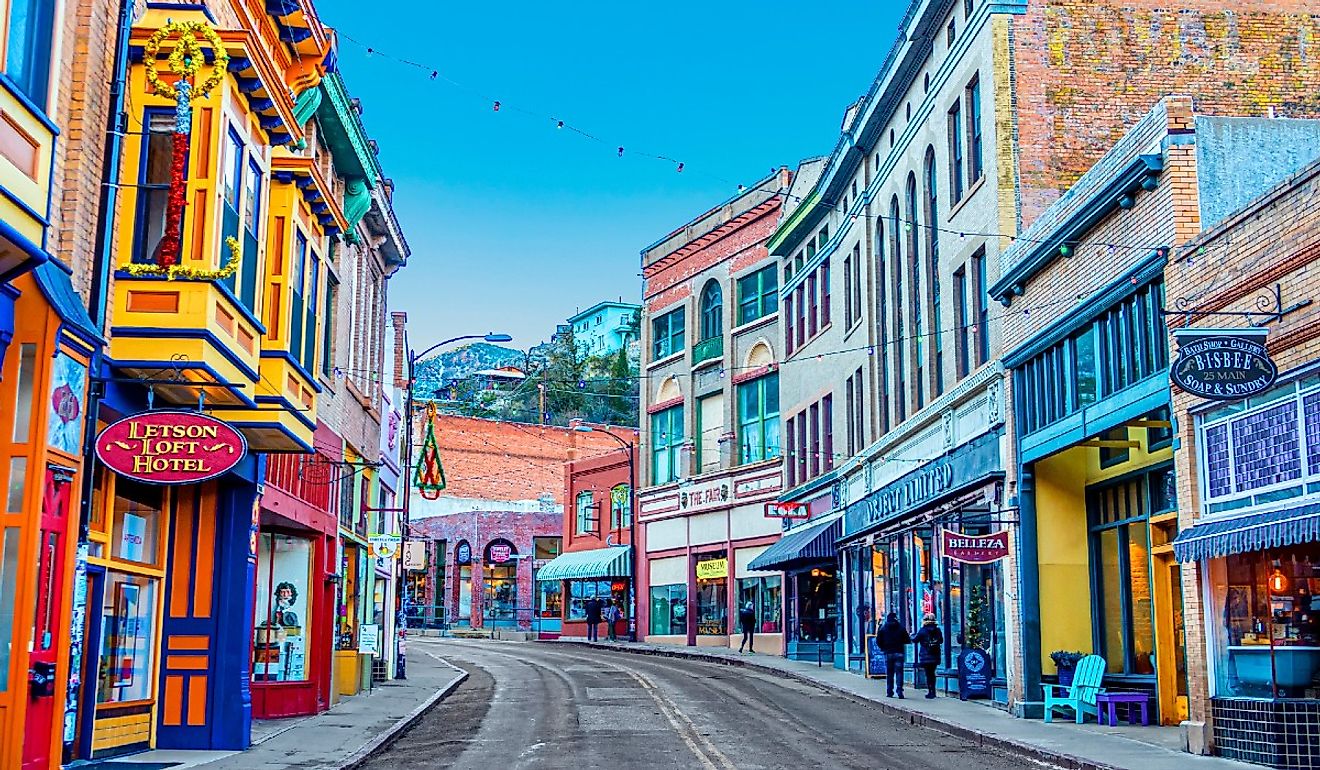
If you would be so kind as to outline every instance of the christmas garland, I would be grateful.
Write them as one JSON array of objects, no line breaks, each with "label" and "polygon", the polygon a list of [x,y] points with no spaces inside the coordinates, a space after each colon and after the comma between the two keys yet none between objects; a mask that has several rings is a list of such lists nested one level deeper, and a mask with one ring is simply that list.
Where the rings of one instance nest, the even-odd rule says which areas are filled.
[{"label": "christmas garland", "polygon": [[222,82],[227,70],[229,56],[219,35],[207,23],[194,21],[178,22],[171,21],[155,31],[145,43],[143,61],[147,81],[155,93],[168,98],[178,98],[178,89],[160,78],[157,68],[157,57],[161,44],[168,38],[177,34],[180,38],[167,60],[171,71],[185,81],[196,76],[200,70],[204,59],[197,37],[199,33],[213,49],[214,61],[211,73],[202,83],[193,89],[196,98],[205,98]]},{"label": "christmas garland", "polygon": [[229,249],[230,257],[224,267],[218,270],[210,270],[178,264],[162,265],[151,263],[132,263],[120,268],[134,277],[164,277],[170,280],[225,280],[236,274],[241,261],[241,249],[238,240],[232,236],[225,238],[225,246]]}]

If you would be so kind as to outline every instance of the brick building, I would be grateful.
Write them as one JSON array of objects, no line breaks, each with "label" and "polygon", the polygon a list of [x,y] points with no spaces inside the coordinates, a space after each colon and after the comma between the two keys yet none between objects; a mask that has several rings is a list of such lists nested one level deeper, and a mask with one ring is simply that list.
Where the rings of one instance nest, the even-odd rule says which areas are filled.
[{"label": "brick building", "polygon": [[1317,121],[1209,117],[1194,112],[1191,98],[1181,96],[1164,98],[1005,250],[1002,276],[988,291],[1002,306],[1005,369],[1009,378],[1008,505],[1018,513],[1017,573],[1020,614],[1009,623],[1016,639],[1014,688],[1020,712],[1031,713],[1037,682],[1055,681],[1050,652],[1072,649],[1103,656],[1107,689],[1149,692],[1158,723],[1185,726],[1192,747],[1204,746],[1205,702],[1188,697],[1204,663],[1193,654],[1199,626],[1186,616],[1185,586],[1196,584],[1175,561],[1172,542],[1179,528],[1180,475],[1175,468],[1175,427],[1187,428],[1171,414],[1165,308],[1183,305],[1165,286],[1169,253],[1306,162],[1313,154]]},{"label": "brick building", "polygon": [[780,491],[779,344],[778,270],[770,261],[764,244],[773,231],[792,173],[782,168],[732,199],[688,222],[643,251],[644,299],[642,323],[642,447],[638,503],[638,633],[653,642],[729,647],[738,608],[749,602],[756,608],[763,651],[781,652],[783,603],[780,575],[751,565],[779,537],[780,523],[765,516],[765,506]]},{"label": "brick building", "polygon": [[[618,450],[611,437],[571,428],[514,423],[438,414],[434,416],[434,434],[446,485],[437,500],[426,500],[415,488],[411,491],[409,536],[430,542],[426,587],[411,597],[412,611],[422,625],[468,626],[475,629],[504,627],[532,631],[541,610],[557,619],[558,608],[535,608],[533,562],[553,559],[560,551],[564,487],[564,463],[578,458]],[[425,439],[427,415],[424,407],[416,409],[413,440],[420,446]]]},{"label": "brick building", "polygon": [[1173,251],[1164,275],[1172,307],[1190,312],[1169,316],[1172,351],[1192,345],[1198,332],[1262,341],[1279,375],[1271,387],[1248,398],[1203,398],[1175,385],[1172,400],[1178,447],[1175,453],[1179,535],[1172,548],[1182,567],[1191,720],[1212,725],[1197,738],[1208,739],[1216,754],[1278,767],[1299,768],[1320,766],[1320,737],[1316,727],[1320,704],[1320,633],[1315,596],[1320,593],[1320,514],[1316,484],[1320,461],[1318,366],[1320,362],[1320,325],[1314,301],[1320,294],[1320,277],[1314,270],[1320,254],[1320,163],[1317,159],[1242,207],[1221,206],[1199,235]]}]

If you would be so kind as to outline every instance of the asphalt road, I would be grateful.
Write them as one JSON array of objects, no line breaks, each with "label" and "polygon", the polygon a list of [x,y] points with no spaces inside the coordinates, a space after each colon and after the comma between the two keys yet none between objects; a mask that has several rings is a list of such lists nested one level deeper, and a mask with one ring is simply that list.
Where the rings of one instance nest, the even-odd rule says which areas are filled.
[{"label": "asphalt road", "polygon": [[724,665],[548,644],[460,640],[414,640],[410,642],[410,655],[435,655],[470,672],[468,680],[384,751],[362,766],[371,770],[531,768],[699,768],[706,770],[774,768],[825,768],[1017,770],[1029,765],[1024,760],[990,752],[954,737],[912,725],[871,707],[810,685]]}]

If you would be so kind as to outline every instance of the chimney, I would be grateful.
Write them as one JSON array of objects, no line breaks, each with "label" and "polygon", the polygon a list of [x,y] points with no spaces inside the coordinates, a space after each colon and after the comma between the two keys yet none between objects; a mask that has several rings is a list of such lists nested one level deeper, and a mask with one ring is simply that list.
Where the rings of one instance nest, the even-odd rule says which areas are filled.
[{"label": "chimney", "polygon": [[409,387],[407,367],[407,360],[410,353],[407,347],[406,336],[406,328],[407,316],[405,311],[393,311],[391,317],[394,334],[394,385],[398,388],[405,389]]}]

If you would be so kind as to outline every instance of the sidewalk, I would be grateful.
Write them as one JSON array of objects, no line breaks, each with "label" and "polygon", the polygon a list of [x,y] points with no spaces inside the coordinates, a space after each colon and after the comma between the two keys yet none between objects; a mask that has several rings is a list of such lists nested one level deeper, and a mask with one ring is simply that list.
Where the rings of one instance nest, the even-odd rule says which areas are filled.
[{"label": "sidewalk", "polygon": [[296,767],[308,770],[348,770],[391,741],[466,678],[466,673],[419,649],[408,657],[408,680],[391,681],[344,700],[322,714],[281,720],[254,720],[252,732],[253,745],[244,752],[184,751],[157,750],[115,759],[115,767],[142,763],[146,767],[168,767],[172,770],[200,767],[204,770],[257,770]]},{"label": "sidewalk", "polygon": [[928,700],[909,690],[909,697],[902,701],[885,697],[884,682],[827,666],[823,667],[770,655],[743,655],[727,648],[700,648],[634,643],[587,642],[577,639],[563,639],[548,643],[599,647],[635,653],[709,661],[748,668],[828,688],[876,704],[884,711],[912,722],[1016,755],[1073,770],[1248,770],[1259,766],[1216,757],[1197,756],[1181,751],[1179,731],[1175,728],[1103,726],[1090,722],[1083,725],[1068,722],[1019,719],[981,702],[963,702],[952,696]]}]

